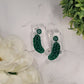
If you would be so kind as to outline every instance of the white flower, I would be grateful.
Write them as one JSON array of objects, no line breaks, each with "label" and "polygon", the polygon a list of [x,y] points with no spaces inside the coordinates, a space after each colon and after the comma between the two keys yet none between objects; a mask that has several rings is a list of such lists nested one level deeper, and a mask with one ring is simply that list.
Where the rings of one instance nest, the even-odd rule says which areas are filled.
[{"label": "white flower", "polygon": [[1,71],[0,72],[0,84],[6,84],[6,82],[10,79],[8,75]]},{"label": "white flower", "polygon": [[[33,56],[32,58],[31,53],[25,50],[25,46],[23,42],[16,37],[12,36],[9,37],[5,39],[0,39],[0,84],[30,84],[35,83],[35,84],[39,83],[40,79],[38,78],[40,78],[37,70],[33,67],[32,62],[33,64]],[[10,74],[10,72],[14,73],[12,72],[18,73],[14,75],[15,74]]]},{"label": "white flower", "polygon": [[20,53],[24,51],[25,50],[25,46],[23,41],[17,37],[15,36],[9,36],[5,38],[5,43],[8,45],[6,46],[13,50],[13,52],[17,54],[18,53]]},{"label": "white flower", "polygon": [[[7,80],[5,84],[38,84],[40,80],[40,77],[38,76],[40,76],[36,69],[34,67],[30,67],[30,68],[22,72],[18,73],[18,75],[7,75],[10,76],[8,80]],[[6,77],[5,76],[5,78],[6,78]]]},{"label": "white flower", "polygon": [[40,77],[38,76],[40,76],[36,69],[34,67],[30,67],[30,68],[23,72],[19,74],[19,78],[20,76],[21,78],[25,83],[26,84],[35,84],[33,83],[38,84],[40,80]]},{"label": "white flower", "polygon": [[15,59],[15,55],[10,48],[8,48],[4,42],[3,40],[0,44],[0,70],[3,70],[7,68],[9,64],[11,64]]},{"label": "white flower", "polygon": [[[24,51],[19,58],[18,58],[14,61],[15,62],[11,64],[8,70],[10,72],[19,72],[24,71],[24,70],[29,68],[32,64],[33,62],[33,58],[29,52],[25,51]],[[13,66],[12,67],[12,65],[13,65]]]},{"label": "white flower", "polygon": [[[8,68],[14,68],[15,63],[15,61],[21,58],[22,56],[22,52],[23,54],[25,47],[24,49],[24,44],[21,40],[14,36],[10,36],[6,38],[1,40],[0,43],[0,70],[5,70],[6,71],[10,69]],[[12,65],[13,63],[14,65]]]}]

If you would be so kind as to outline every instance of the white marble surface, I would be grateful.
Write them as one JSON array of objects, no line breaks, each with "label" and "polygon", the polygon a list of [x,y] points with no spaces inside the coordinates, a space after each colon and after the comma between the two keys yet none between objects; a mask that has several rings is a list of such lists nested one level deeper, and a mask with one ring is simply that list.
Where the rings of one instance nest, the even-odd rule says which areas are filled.
[{"label": "white marble surface", "polygon": [[40,23],[45,25],[47,30],[49,29],[51,29],[47,26],[51,24],[56,25],[56,29],[57,27],[62,33],[64,38],[63,39],[64,49],[72,52],[64,52],[60,55],[58,59],[53,62],[51,62],[47,60],[47,56],[38,54],[35,51],[34,56],[38,64],[38,66],[41,72],[44,82],[44,84],[84,84],[84,40],[80,37],[76,35],[74,31],[72,31],[68,30],[69,24],[69,18],[64,18],[63,20],[62,10],[60,6],[59,5],[60,0],[0,0],[0,31],[2,35],[11,34],[15,34],[19,36],[23,39],[27,46],[28,50],[32,50],[31,41],[31,25],[36,24],[40,24]]}]

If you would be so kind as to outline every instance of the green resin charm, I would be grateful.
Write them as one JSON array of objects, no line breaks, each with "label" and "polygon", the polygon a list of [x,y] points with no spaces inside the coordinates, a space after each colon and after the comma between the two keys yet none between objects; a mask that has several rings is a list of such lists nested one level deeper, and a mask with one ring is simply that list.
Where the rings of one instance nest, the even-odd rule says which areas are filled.
[{"label": "green resin charm", "polygon": [[58,41],[58,37],[56,36],[54,36],[53,39],[55,42],[53,45],[50,55],[48,57],[49,60],[53,60],[57,58],[59,56],[60,52],[60,44],[56,41]]},{"label": "green resin charm", "polygon": [[44,49],[42,46],[41,41],[41,37],[38,35],[42,33],[41,29],[37,29],[37,34],[34,36],[33,41],[33,45],[35,50],[40,53],[44,53],[45,50]]}]

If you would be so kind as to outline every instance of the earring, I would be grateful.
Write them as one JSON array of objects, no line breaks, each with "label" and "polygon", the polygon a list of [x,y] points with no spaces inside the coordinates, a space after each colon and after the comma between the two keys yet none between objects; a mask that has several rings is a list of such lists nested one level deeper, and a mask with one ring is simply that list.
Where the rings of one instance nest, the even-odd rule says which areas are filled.
[{"label": "earring", "polygon": [[35,50],[40,53],[44,53],[45,50],[44,49],[41,43],[41,39],[40,35],[42,32],[42,30],[41,29],[37,29],[36,32],[38,33],[34,36],[33,41],[33,45]]},{"label": "earring", "polygon": [[59,56],[60,52],[60,44],[56,41],[58,41],[58,37],[56,36],[54,36],[53,39],[55,41],[52,48],[51,52],[48,57],[49,60],[53,60],[57,58]]}]

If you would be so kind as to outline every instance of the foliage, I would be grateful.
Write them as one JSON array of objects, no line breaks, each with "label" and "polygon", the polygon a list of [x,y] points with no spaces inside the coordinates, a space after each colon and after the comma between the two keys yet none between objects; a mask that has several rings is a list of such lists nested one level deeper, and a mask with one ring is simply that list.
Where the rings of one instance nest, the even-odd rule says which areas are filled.
[{"label": "foliage", "polygon": [[84,0],[62,0],[60,3],[60,4],[63,9],[63,11],[64,17],[68,16],[69,17],[73,19],[70,21],[70,29],[75,30],[77,34],[78,35],[82,35],[84,39]]}]

